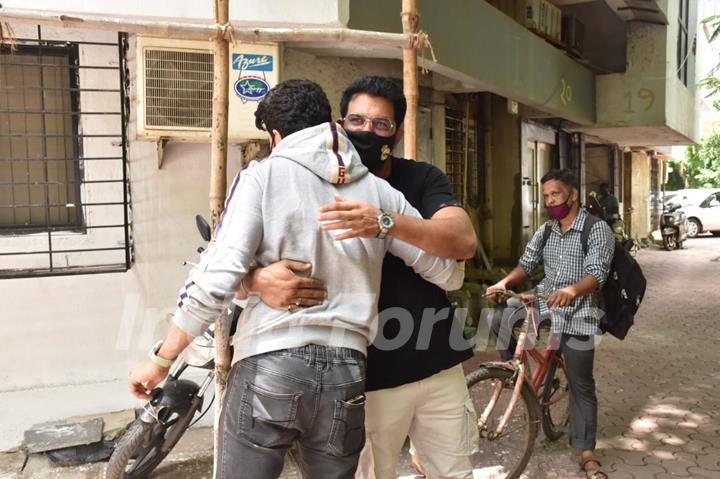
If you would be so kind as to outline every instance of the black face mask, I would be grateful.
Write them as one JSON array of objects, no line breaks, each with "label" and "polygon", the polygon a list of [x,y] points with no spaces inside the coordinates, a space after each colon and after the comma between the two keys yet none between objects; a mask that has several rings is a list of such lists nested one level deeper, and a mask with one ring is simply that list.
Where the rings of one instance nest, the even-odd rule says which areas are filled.
[{"label": "black face mask", "polygon": [[349,138],[359,154],[363,164],[373,173],[378,172],[384,165],[386,160],[390,157],[395,140],[395,136],[387,137],[382,137],[370,131],[348,131],[347,133]]}]

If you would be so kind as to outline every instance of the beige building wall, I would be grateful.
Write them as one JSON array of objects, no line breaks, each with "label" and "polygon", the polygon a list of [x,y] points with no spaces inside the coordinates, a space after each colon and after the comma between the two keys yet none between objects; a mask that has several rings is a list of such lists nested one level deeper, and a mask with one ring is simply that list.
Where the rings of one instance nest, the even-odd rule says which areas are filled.
[{"label": "beige building wall", "polygon": [[521,223],[520,172],[521,153],[520,148],[520,117],[507,113],[506,99],[498,96],[493,96],[492,105],[492,170],[493,192],[492,197],[493,207],[491,212],[493,223],[493,249],[491,253],[496,265],[507,265],[514,264],[521,253],[522,243],[522,233],[518,227]]},{"label": "beige building wall", "polygon": [[[632,158],[631,162],[625,161],[626,174],[626,178],[630,183],[631,192],[629,205],[625,204],[626,212],[628,207],[632,208],[629,215],[631,222],[626,221],[630,226],[629,234],[634,237],[645,238],[650,232],[650,179],[651,157],[645,152],[637,151],[629,154]],[[629,196],[625,196],[626,201]]]},{"label": "beige building wall", "polygon": [[[184,260],[197,261],[196,248],[204,243],[196,230],[194,216],[199,213],[208,216],[209,200],[210,145],[172,142],[167,145],[162,170],[157,167],[156,143],[136,140],[135,44],[131,36],[128,57],[131,80],[130,90],[131,102],[128,161],[132,200],[132,220],[135,261],[129,271],[121,273],[2,280],[3,327],[0,333],[0,362],[4,365],[0,387],[0,451],[19,445],[24,431],[34,424],[80,415],[99,413],[142,406],[127,393],[127,375],[131,366],[145,357],[150,346],[165,334],[168,324],[166,316],[174,311],[178,292],[190,268],[182,265]],[[336,118],[340,92],[352,78],[372,72],[400,77],[399,62],[322,58],[286,49],[284,60],[285,77],[311,78],[321,84],[328,92]],[[79,39],[86,41],[115,41],[118,34],[43,28],[46,38]],[[116,106],[117,97],[97,94],[81,106],[88,111],[104,111]],[[242,154],[239,145],[230,145],[228,157],[228,185],[241,167]],[[14,251],[32,243],[33,237],[0,238],[0,251]],[[89,144],[86,152],[98,156],[116,154],[117,144]],[[93,241],[91,236],[79,234],[65,240],[73,246]],[[109,126],[93,120],[82,127],[88,132],[100,132]],[[16,36],[32,37],[32,30],[15,27]],[[106,173],[99,170],[85,172],[91,179]],[[102,199],[103,190],[95,189],[86,193]],[[99,212],[92,220],[100,223],[107,219]],[[27,339],[33,340],[32,355],[27,352]],[[106,51],[98,61],[112,62]],[[205,424],[212,424],[212,414],[208,414]],[[102,78],[87,79],[102,82]]]}]

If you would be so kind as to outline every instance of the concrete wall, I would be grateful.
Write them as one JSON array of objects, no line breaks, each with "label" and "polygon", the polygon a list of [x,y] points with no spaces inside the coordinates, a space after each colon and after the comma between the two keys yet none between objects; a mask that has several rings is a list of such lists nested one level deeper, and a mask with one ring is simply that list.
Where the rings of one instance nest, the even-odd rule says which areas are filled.
[{"label": "concrete wall", "polygon": [[632,161],[629,166],[626,161],[625,167],[630,169],[630,176],[632,193],[629,206],[633,209],[631,216],[630,229],[630,234],[635,237],[645,238],[650,232],[650,198],[651,194],[650,185],[650,178],[651,158],[646,152],[632,152]]},{"label": "concrete wall", "polygon": [[[144,357],[151,344],[165,332],[164,316],[174,310],[175,297],[188,269],[181,266],[183,260],[196,258],[195,249],[203,243],[194,226],[194,213],[207,213],[210,147],[206,144],[169,144],[163,169],[157,170],[156,144],[130,141],[129,158],[133,213],[133,232],[136,260],[130,271],[122,273],[8,280],[2,280],[4,326],[0,332],[0,361],[5,365],[0,374],[0,425],[0,450],[15,446],[20,442],[24,430],[34,423],[76,415],[110,411],[140,405],[127,394],[126,378],[131,365]],[[43,28],[45,38],[73,39],[81,37],[89,41],[116,41],[116,33],[81,32]],[[118,107],[119,99],[104,95],[86,99],[83,107],[90,111],[108,111]],[[230,180],[240,166],[239,148],[230,148],[228,174]],[[85,152],[90,155],[117,154],[110,143]],[[33,31],[16,25],[16,35],[31,38]],[[3,252],[16,246],[0,243]],[[135,126],[131,124],[128,131],[132,135]],[[131,47],[130,62],[135,58]],[[93,218],[100,223],[107,218]]]},{"label": "concrete wall", "polygon": [[360,76],[374,74],[402,79],[402,63],[395,60],[382,60],[362,58],[343,58],[324,56],[319,56],[296,49],[285,48],[284,53],[284,60],[282,72],[282,79],[298,78],[309,79],[319,84],[326,93],[333,109],[333,119],[341,118],[339,107],[342,92],[349,83]]},{"label": "concrete wall", "polygon": [[628,48],[627,55],[628,67],[625,74],[600,75],[596,78],[597,92],[597,127],[624,127],[640,125],[663,125],[665,121],[665,83],[667,54],[665,50],[667,42],[667,28],[661,25],[633,22],[628,27]]},{"label": "concrete wall", "polygon": [[[658,145],[686,143],[697,140],[695,124],[695,56],[692,52],[692,44],[696,33],[697,9],[695,2],[690,2],[689,32],[688,86],[683,85],[677,77],[678,64],[677,53],[679,0],[668,0],[667,7],[668,26],[634,22],[628,24],[627,60],[629,65],[625,74],[598,75],[596,79],[597,97],[597,128],[628,129],[615,135],[622,135],[623,141],[618,137],[614,139],[626,145]],[[613,133],[606,130],[596,130],[599,135],[613,139]],[[633,141],[627,142],[629,129],[637,128]],[[671,127],[652,131],[641,127]],[[673,138],[666,138],[669,133]]]},{"label": "concrete wall", "polygon": [[599,193],[599,185],[604,182],[611,183],[609,176],[612,163],[612,151],[610,147],[606,145],[587,145],[585,152],[585,175],[586,193],[593,191]]},{"label": "concrete wall", "polygon": [[[209,21],[214,18],[211,1],[198,2],[191,0],[155,0],[150,2],[142,0],[129,0],[121,2],[110,1],[66,0],[61,3],[55,0],[7,0],[3,2],[4,8],[32,9],[73,13],[97,14],[165,19],[191,19],[195,21]],[[265,0],[249,4],[245,2],[230,2],[230,19],[234,22],[251,24],[255,26],[266,25],[286,25],[290,23],[306,25],[320,25],[341,26],[347,23],[350,0],[314,0],[310,2],[301,2],[294,0]],[[279,21],[278,12],[282,12],[282,21]]]},{"label": "concrete wall", "polygon": [[493,248],[490,253],[496,265],[510,265],[516,263],[523,246],[521,236],[521,213],[522,209],[520,193],[520,164],[521,160],[520,141],[520,120],[518,116],[507,114],[506,99],[493,95],[492,104],[492,152],[493,190],[492,201],[493,207],[491,212],[493,221]]},{"label": "concrete wall", "polygon": [[[165,317],[174,311],[177,294],[189,270],[181,262],[197,258],[196,248],[203,243],[195,228],[194,215],[199,213],[207,216],[210,155],[209,144],[168,143],[163,168],[158,170],[155,143],[134,140],[135,104],[133,100],[129,133],[129,158],[135,262],[129,272],[123,273],[9,280],[2,280],[3,327],[0,331],[0,362],[5,365],[0,372],[0,451],[18,445],[24,430],[35,423],[66,418],[73,415],[99,413],[139,406],[127,393],[127,375],[131,366],[144,358],[150,346],[164,335],[167,324]],[[400,76],[399,62],[321,58],[288,49],[284,57],[284,78],[301,77],[316,80],[326,89],[335,109],[342,90],[350,80],[362,74],[373,73]],[[117,34],[48,29],[43,32],[49,38],[73,39],[81,36],[88,41],[115,41]],[[241,150],[233,144],[229,149],[228,176],[229,182],[241,166]],[[128,66],[132,76],[131,95],[135,100],[134,67],[135,57],[134,42],[131,37]],[[107,109],[114,100],[105,97],[83,107],[100,110]],[[16,26],[17,35],[33,33]]]},{"label": "concrete wall", "polygon": [[[443,68],[450,69],[468,78],[462,81],[464,91],[489,91],[584,125],[592,124],[595,120],[595,85],[593,73],[582,65],[485,1],[450,0],[443,2],[420,0],[417,5],[421,16],[421,28],[429,34],[439,62]],[[352,28],[393,32],[401,31],[400,16],[401,0],[363,0],[350,3],[350,18],[348,26]]]}]

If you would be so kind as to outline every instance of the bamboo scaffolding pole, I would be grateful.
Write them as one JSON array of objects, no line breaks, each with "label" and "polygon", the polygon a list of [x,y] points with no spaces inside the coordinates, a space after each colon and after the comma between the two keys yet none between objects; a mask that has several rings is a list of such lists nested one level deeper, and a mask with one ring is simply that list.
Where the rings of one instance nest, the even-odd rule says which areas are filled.
[{"label": "bamboo scaffolding pole", "polygon": [[[407,104],[407,109],[404,121],[404,154],[405,158],[417,160],[417,130],[418,96],[417,50],[415,45],[405,45],[403,48],[403,89]],[[416,0],[402,0],[402,9],[401,16],[402,20],[403,32],[406,36],[410,37],[418,32],[419,18],[417,11],[417,7]]]},{"label": "bamboo scaffolding pole", "polygon": [[[226,196],[227,181],[228,107],[229,38],[226,33],[229,25],[229,0],[214,0],[213,4],[216,24],[220,27],[216,29],[212,40],[214,56],[212,114],[211,163],[211,171],[209,199],[213,232],[219,222]],[[217,472],[217,459],[219,455],[219,429],[220,413],[230,368],[231,360],[229,316],[226,309],[215,322],[215,398],[214,471]]]},{"label": "bamboo scaffolding pole", "polygon": [[[202,40],[215,37],[219,24],[184,22],[171,22],[87,14],[72,15],[63,13],[21,9],[0,8],[0,20],[10,22],[61,27],[124,32],[150,36]],[[334,27],[322,28],[263,28],[232,26],[232,39],[241,42],[308,42],[351,43],[388,46],[401,48],[410,47],[424,48],[430,46],[425,33],[403,34],[368,31]]]}]

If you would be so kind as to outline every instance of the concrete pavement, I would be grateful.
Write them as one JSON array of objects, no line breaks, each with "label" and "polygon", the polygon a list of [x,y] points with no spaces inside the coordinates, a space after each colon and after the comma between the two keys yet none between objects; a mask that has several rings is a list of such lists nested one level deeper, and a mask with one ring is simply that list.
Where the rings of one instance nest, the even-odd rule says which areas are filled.
[{"label": "concrete pavement", "polygon": [[[596,358],[596,378],[599,400],[599,430],[598,455],[611,479],[720,478],[720,355],[716,344],[720,327],[720,293],[716,290],[720,280],[720,238],[701,237],[688,241],[684,250],[670,252],[652,249],[642,251],[637,255],[648,281],[648,291],[628,338],[623,342],[605,336]],[[211,478],[211,431],[198,429],[189,432],[153,477],[160,478]],[[20,473],[25,458],[22,453],[0,454],[0,479],[46,478],[81,479],[102,477],[103,464],[66,468],[54,467],[43,457],[32,457]],[[531,479],[580,478],[575,456],[563,440],[549,445],[539,440],[525,476]],[[282,478],[300,478],[299,472],[293,461],[289,461]],[[404,477],[414,477],[405,452],[400,472]]]}]

